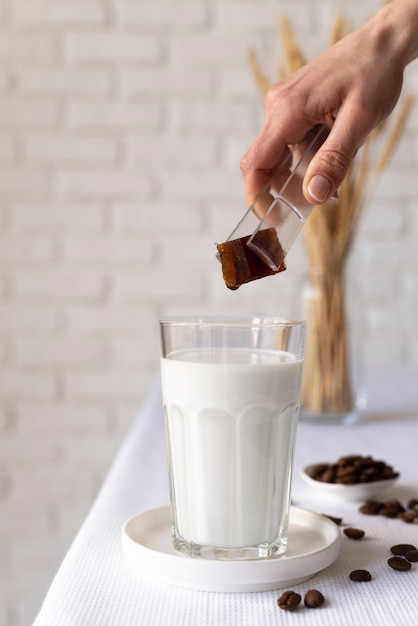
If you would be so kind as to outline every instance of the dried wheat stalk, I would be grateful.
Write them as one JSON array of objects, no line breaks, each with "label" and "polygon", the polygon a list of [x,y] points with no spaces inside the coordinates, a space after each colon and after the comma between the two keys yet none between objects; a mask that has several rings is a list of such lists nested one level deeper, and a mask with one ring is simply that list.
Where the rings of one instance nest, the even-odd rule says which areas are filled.
[{"label": "dried wheat stalk", "polygon": [[250,49],[248,52],[248,56],[250,67],[256,82],[263,96],[265,96],[271,84],[271,83],[266,74],[264,73],[259,64],[254,50]]}]

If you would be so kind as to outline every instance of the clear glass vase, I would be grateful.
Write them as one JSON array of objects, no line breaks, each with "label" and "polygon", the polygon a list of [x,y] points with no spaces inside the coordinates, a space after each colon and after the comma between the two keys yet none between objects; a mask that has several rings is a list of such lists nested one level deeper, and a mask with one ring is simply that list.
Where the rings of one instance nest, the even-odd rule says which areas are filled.
[{"label": "clear glass vase", "polygon": [[335,267],[325,272],[320,270],[312,271],[302,290],[302,316],[307,322],[307,331],[300,417],[302,421],[325,423],[356,423],[361,419],[366,403],[366,397],[364,385],[364,357],[362,347],[362,321],[361,300],[357,287],[346,279],[344,270]]}]

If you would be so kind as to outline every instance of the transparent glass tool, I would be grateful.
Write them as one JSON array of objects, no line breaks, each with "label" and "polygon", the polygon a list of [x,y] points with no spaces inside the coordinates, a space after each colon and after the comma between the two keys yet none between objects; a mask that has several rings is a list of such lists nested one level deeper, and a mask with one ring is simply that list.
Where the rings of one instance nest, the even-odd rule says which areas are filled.
[{"label": "transparent glass tool", "polygon": [[[302,188],[303,179],[312,158],[329,134],[329,129],[324,126],[317,126],[306,136],[302,142],[291,148],[285,160],[273,174],[271,179],[258,195],[253,203],[225,242],[217,245],[218,251],[218,258],[222,263],[225,282],[230,289],[235,289],[245,282],[276,273],[285,268],[283,262],[289,250],[302,228],[313,208],[303,195]],[[266,269],[256,267],[260,260]],[[244,268],[242,264],[247,264],[250,268]]]}]

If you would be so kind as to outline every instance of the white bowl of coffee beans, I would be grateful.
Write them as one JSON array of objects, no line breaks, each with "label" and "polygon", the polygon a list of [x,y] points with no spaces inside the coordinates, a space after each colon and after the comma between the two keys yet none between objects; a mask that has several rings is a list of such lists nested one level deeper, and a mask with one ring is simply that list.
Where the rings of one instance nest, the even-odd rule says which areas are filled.
[{"label": "white bowl of coffee beans", "polygon": [[399,477],[399,473],[384,461],[374,459],[370,456],[352,455],[342,456],[336,462],[322,462],[309,465],[302,470],[302,478],[311,486],[320,491],[325,495],[348,501],[362,501],[378,496],[393,486]]}]

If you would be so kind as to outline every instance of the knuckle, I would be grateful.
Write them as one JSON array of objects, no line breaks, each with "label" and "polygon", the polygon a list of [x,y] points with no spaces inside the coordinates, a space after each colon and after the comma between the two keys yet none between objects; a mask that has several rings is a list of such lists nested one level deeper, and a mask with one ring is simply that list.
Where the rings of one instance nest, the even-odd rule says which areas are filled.
[{"label": "knuckle", "polygon": [[281,79],[283,80],[270,86],[266,93],[265,100],[265,108],[267,112],[271,111],[280,110],[283,105],[286,109],[286,103],[291,95],[289,88],[287,84],[286,79]]},{"label": "knuckle", "polygon": [[265,96],[265,103],[267,108],[268,108],[277,100],[278,96],[278,85],[276,84],[272,84],[268,89]]},{"label": "knuckle", "polygon": [[349,165],[351,159],[345,152],[340,149],[326,149],[321,152],[321,160],[323,164],[327,170],[331,170],[336,173],[340,175],[345,173]]},{"label": "knuckle", "polygon": [[243,175],[244,175],[249,171],[251,170],[251,161],[248,153],[247,153],[241,158],[240,163],[240,169]]}]

